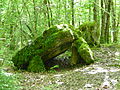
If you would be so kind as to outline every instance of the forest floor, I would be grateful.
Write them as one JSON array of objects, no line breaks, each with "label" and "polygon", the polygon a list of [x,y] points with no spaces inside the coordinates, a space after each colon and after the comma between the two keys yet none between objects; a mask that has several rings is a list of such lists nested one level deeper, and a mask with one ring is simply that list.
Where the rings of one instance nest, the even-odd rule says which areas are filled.
[{"label": "forest floor", "polygon": [[96,60],[93,64],[80,67],[75,67],[75,68],[58,71],[57,71],[53,73],[36,73],[24,72],[20,73],[23,79],[20,80],[22,87],[23,87],[22,90],[120,90],[120,45],[115,45],[103,46],[105,45],[101,46],[102,47],[92,49],[95,55]]}]

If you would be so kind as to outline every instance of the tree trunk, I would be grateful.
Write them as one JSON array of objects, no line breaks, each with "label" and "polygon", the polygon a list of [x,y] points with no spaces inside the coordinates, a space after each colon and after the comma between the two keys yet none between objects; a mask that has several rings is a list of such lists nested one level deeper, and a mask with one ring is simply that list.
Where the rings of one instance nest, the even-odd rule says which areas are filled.
[{"label": "tree trunk", "polygon": [[89,0],[89,21],[91,21],[91,5],[90,7],[91,0]]},{"label": "tree trunk", "polygon": [[50,25],[53,25],[53,23],[52,20],[53,22],[52,17],[53,17],[52,10],[50,5],[50,1],[48,0],[49,9],[48,7],[50,14]]},{"label": "tree trunk", "polygon": [[111,4],[111,0],[107,0],[105,7],[106,5],[106,9],[108,13],[106,13],[106,21],[105,34],[105,41],[106,43],[110,43],[110,30],[109,32],[110,26],[110,16]]},{"label": "tree trunk", "polygon": [[74,15],[75,11],[74,10],[74,0],[72,0],[72,23],[73,27],[75,23],[74,22],[74,17],[75,19]]},{"label": "tree trunk", "polygon": [[48,23],[49,28],[51,24],[50,21],[50,17],[48,3],[49,5],[48,0],[44,0],[44,3],[46,7],[47,8],[45,13],[44,13],[46,18],[47,15]]},{"label": "tree trunk", "polygon": [[[36,35],[37,33],[37,17],[38,15],[36,9],[36,4],[35,0],[33,0],[34,8],[34,23],[33,27],[34,31],[33,32],[35,36],[38,36]],[[35,37],[35,38],[36,38],[36,37]]]},{"label": "tree trunk", "polygon": [[97,0],[94,0],[94,9],[93,7],[94,16],[93,17],[95,22],[97,22],[97,15],[98,17],[97,11],[97,7],[96,3],[97,5]]},{"label": "tree trunk", "polygon": [[104,30],[105,26],[105,13],[102,9],[104,9],[104,0],[101,0],[101,8],[102,8],[101,11],[101,34],[100,43],[105,43],[105,33],[104,35],[105,32],[105,28]]},{"label": "tree trunk", "polygon": [[116,26],[116,0],[114,4],[113,0],[112,1],[112,17],[113,15],[112,19],[113,17],[112,22],[113,35],[113,41],[115,44],[118,40],[117,39],[118,30],[115,29],[117,29]]}]

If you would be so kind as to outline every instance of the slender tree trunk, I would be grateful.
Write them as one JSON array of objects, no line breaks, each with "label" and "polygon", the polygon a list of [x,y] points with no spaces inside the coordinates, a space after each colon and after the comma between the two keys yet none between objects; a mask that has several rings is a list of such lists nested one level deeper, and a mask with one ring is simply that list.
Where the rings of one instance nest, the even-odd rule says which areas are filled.
[{"label": "slender tree trunk", "polygon": [[90,4],[91,0],[89,0],[89,21],[91,21],[91,8]]},{"label": "slender tree trunk", "polygon": [[[38,34],[37,33],[37,16],[36,5],[35,0],[33,0],[34,8],[34,24],[33,28],[34,30],[34,34]],[[36,36],[38,35],[34,35]]]},{"label": "slender tree trunk", "polygon": [[46,8],[47,0],[45,0],[43,1],[44,7],[44,28],[46,28],[48,24],[47,23],[47,9]]},{"label": "slender tree trunk", "polygon": [[[79,15],[79,27],[81,23],[81,15]],[[83,1],[80,0],[80,6],[81,8],[81,2]],[[80,9],[81,9],[80,7],[79,9],[79,13],[81,13]]]},{"label": "slender tree trunk", "polygon": [[67,10],[66,4],[67,6],[66,1],[67,0],[65,0],[64,5],[64,10],[65,14],[64,12],[65,21],[67,21],[67,12],[66,14]]},{"label": "slender tree trunk", "polygon": [[106,13],[106,21],[105,34],[105,41],[106,43],[110,43],[110,30],[109,32],[110,26],[110,16],[111,4],[111,0],[107,0],[106,4],[106,8],[108,13]]},{"label": "slender tree trunk", "polygon": [[115,4],[113,1],[113,0],[112,1],[112,17],[113,15],[112,19],[112,23],[113,35],[113,41],[115,44],[118,40],[117,41],[118,31],[116,27],[116,0],[115,0]]},{"label": "slender tree trunk", "polygon": [[93,17],[95,22],[99,22],[97,20],[98,13],[97,15],[97,7],[96,3],[97,5],[97,0],[94,0],[94,6],[93,10],[94,14],[93,13],[94,16]]},{"label": "slender tree trunk", "polygon": [[[14,25],[10,24],[10,41],[11,41],[9,46],[10,48],[8,49],[12,50],[15,50],[15,46],[14,33]],[[20,38],[22,38],[21,36]]]},{"label": "slender tree trunk", "polygon": [[48,21],[48,25],[50,28],[50,20],[49,9],[47,5],[46,4],[47,9],[47,13]]},{"label": "slender tree trunk", "polygon": [[46,7],[47,8],[45,13],[44,13],[46,18],[47,15],[48,23],[49,28],[51,24],[50,22],[50,18],[49,9],[48,4],[49,6],[48,0],[44,0],[44,3]]},{"label": "slender tree trunk", "polygon": [[105,9],[104,6],[104,0],[101,0],[101,9],[102,7],[101,12],[101,34],[100,43],[105,43],[105,13],[103,9]]},{"label": "slender tree trunk", "polygon": [[120,17],[120,13],[119,11],[118,18],[118,22],[116,22],[116,26],[114,31],[113,34],[113,42],[116,43],[118,42],[118,36],[119,32],[118,28],[120,20],[120,19],[119,15]]},{"label": "slender tree trunk", "polygon": [[74,22],[74,17],[75,19],[74,15],[75,11],[74,10],[74,0],[72,0],[72,23],[73,27],[75,23]]},{"label": "slender tree trunk", "polygon": [[50,25],[53,25],[52,16],[53,18],[52,10],[50,4],[51,4],[49,0],[48,1],[49,8],[48,9],[50,13]]}]

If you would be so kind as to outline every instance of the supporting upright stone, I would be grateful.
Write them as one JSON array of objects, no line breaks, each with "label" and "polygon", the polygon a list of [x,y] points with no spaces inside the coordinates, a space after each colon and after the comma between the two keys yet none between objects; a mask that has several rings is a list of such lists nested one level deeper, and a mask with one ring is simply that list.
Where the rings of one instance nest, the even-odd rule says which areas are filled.
[{"label": "supporting upright stone", "polygon": [[90,48],[86,41],[81,37],[79,37],[78,40],[75,41],[72,47],[73,48],[71,60],[71,64],[73,65],[74,64],[81,63],[90,64],[94,62],[93,53]]}]

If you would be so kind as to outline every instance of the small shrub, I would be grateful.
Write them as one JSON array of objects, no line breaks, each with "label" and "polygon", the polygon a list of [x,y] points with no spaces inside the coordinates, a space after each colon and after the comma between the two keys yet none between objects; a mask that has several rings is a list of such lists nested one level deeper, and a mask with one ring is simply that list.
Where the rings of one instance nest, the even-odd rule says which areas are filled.
[{"label": "small shrub", "polygon": [[10,73],[7,73],[1,69],[0,70],[0,90],[19,90],[20,88],[18,85],[18,80],[17,82],[16,76]]},{"label": "small shrub", "polygon": [[51,67],[49,72],[54,73],[57,71],[55,69],[59,68],[59,65],[54,65],[56,66]]}]

